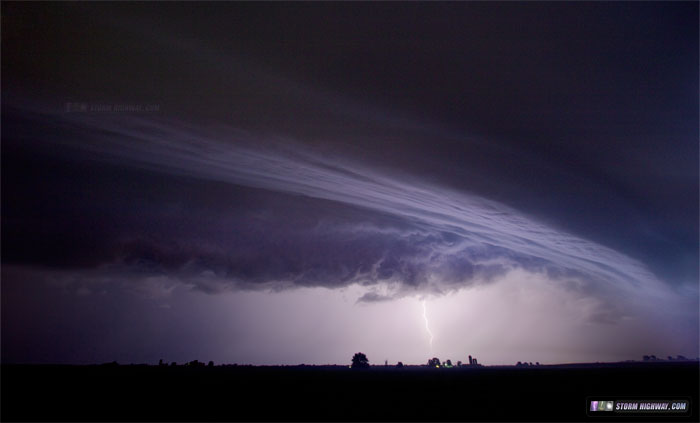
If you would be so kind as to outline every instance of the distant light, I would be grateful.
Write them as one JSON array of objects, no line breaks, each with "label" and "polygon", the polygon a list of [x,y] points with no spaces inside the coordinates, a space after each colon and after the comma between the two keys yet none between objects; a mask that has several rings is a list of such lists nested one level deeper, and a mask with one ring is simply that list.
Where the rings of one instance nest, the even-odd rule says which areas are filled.
[{"label": "distant light", "polygon": [[436,368],[439,368],[441,366],[437,365],[436,364]]}]

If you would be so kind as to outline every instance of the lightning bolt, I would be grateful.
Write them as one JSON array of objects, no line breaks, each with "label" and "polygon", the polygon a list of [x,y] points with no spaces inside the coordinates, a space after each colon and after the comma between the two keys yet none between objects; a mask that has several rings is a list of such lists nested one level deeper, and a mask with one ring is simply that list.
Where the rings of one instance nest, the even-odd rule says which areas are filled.
[{"label": "lightning bolt", "polygon": [[430,336],[430,347],[432,353],[433,343],[433,335],[429,327],[428,322],[426,305],[426,301],[424,299],[422,303],[423,311],[423,317],[425,322],[425,326],[426,330]]}]

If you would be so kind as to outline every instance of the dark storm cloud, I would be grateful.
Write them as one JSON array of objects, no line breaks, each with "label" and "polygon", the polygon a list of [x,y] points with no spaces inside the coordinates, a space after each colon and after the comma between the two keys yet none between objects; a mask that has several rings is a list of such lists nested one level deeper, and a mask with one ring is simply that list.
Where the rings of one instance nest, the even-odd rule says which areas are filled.
[{"label": "dark storm cloud", "polygon": [[70,101],[105,103],[156,103],[177,122],[224,124],[256,133],[283,134],[330,154],[350,157],[374,169],[396,170],[513,206],[554,225],[641,260],[668,283],[694,283],[697,279],[698,188],[697,101],[697,5],[690,3],[502,4],[219,4],[194,9],[185,4],[62,4],[35,6],[8,4],[3,14],[3,97],[24,98],[33,93],[54,99],[55,109]]},{"label": "dark storm cloud", "polygon": [[[203,130],[165,118],[114,114],[47,113],[23,109],[13,111],[24,116],[24,124],[10,125],[14,138],[25,142],[12,148],[40,155],[60,151],[70,157],[134,169],[189,180],[215,181],[231,188],[209,193],[203,205],[197,195],[176,206],[175,213],[156,186],[141,185],[140,190],[154,197],[131,211],[133,197],[99,193],[105,181],[97,182],[83,194],[91,197],[85,204],[75,203],[66,213],[75,222],[95,211],[116,208],[118,217],[111,210],[100,220],[122,222],[122,228],[96,242],[93,265],[85,266],[85,239],[92,238],[88,228],[80,224],[69,237],[71,241],[63,266],[89,270],[76,278],[81,286],[96,278],[141,280],[161,275],[207,292],[216,292],[234,287],[280,289],[297,286],[340,287],[355,283],[368,285],[387,284],[393,287],[392,295],[427,292],[442,293],[478,282],[485,282],[516,268],[542,273],[559,280],[581,280],[591,292],[639,287],[658,289],[659,281],[641,263],[603,246],[547,226],[497,202],[429,184],[404,175],[381,172],[336,156],[319,154],[290,139],[265,137],[223,126]],[[226,195],[245,198],[240,189],[256,192],[266,200],[244,200],[229,210]],[[33,251],[15,260],[41,266],[42,256]],[[54,127],[52,134],[38,142],[31,135],[40,126]],[[29,231],[35,220],[20,221],[8,236]],[[185,197],[195,190],[184,186],[177,190]],[[56,231],[47,238],[62,238]],[[18,218],[10,207],[10,220]],[[362,300],[377,300],[371,295]]]}]

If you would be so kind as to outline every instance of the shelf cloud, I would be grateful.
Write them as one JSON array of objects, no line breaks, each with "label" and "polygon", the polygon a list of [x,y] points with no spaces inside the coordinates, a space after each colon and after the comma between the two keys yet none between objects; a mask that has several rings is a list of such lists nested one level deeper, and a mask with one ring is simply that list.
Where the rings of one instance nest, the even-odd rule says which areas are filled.
[{"label": "shelf cloud", "polygon": [[[366,285],[383,283],[393,286],[394,295],[425,292],[440,293],[491,280],[517,268],[542,273],[591,292],[642,289],[662,290],[662,284],[643,264],[619,252],[552,227],[498,202],[414,180],[406,175],[383,172],[343,158],[319,154],[293,140],[254,134],[233,128],[199,129],[172,120],[129,116],[82,113],[24,114],[59,128],[48,141],[56,147],[90,159],[167,174],[179,175],[265,191],[267,197],[283,196],[283,200],[264,211],[276,214],[274,224],[247,215],[215,217],[211,225],[234,230],[235,238],[207,240],[208,245],[199,242],[196,228],[179,236],[125,236],[94,264],[128,274],[134,271],[176,277],[206,291],[229,288],[316,286],[339,287],[355,283]],[[380,301],[389,297],[366,294],[361,301]]]}]

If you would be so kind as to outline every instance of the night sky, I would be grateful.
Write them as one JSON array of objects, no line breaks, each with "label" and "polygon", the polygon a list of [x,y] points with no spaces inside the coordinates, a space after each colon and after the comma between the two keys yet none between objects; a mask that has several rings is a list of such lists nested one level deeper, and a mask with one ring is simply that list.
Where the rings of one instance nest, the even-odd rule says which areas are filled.
[{"label": "night sky", "polygon": [[698,356],[699,47],[698,2],[280,3],[2,3],[2,362],[63,363],[206,361],[260,364],[348,364],[355,351],[365,352],[372,363],[425,363],[429,357],[466,361],[470,353],[483,364],[550,363],[639,359],[644,354]]}]

